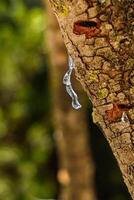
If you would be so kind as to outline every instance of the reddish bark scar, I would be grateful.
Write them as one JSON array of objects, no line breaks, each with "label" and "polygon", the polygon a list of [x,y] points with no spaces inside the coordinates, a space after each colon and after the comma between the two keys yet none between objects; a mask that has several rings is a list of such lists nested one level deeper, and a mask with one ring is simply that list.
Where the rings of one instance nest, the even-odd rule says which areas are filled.
[{"label": "reddish bark scar", "polygon": [[110,110],[106,111],[106,118],[107,118],[109,122],[114,122],[119,119],[121,119],[123,112],[128,111],[128,108],[123,108],[118,104],[113,104],[113,108]]},{"label": "reddish bark scar", "polygon": [[100,32],[101,32],[99,28],[99,24],[97,22],[93,21],[78,21],[74,23],[73,32],[74,34],[79,35],[85,34],[85,35],[87,39],[93,37],[97,36]]}]

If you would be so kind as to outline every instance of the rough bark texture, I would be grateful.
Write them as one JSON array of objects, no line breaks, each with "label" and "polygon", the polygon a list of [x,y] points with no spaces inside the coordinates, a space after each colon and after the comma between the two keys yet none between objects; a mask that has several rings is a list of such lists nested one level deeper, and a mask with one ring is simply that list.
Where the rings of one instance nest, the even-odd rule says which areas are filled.
[{"label": "rough bark texture", "polygon": [[109,143],[121,169],[124,180],[133,199],[134,199],[134,1],[132,0],[50,0],[59,22],[66,46],[76,65],[76,75],[83,87],[86,91],[93,104],[93,118],[95,123],[98,123],[103,130],[105,136]]},{"label": "rough bark texture", "polygon": [[[58,180],[59,180],[61,186],[61,190],[60,194],[59,199],[68,200],[95,200],[94,177],[94,165],[92,159],[91,153],[89,149],[88,140],[88,133],[85,116],[86,114],[84,108],[79,111],[75,111],[71,106],[71,101],[68,95],[65,90],[65,87],[62,82],[63,76],[67,69],[67,54],[61,35],[60,30],[55,17],[52,13],[52,11],[47,3],[48,20],[48,24],[47,31],[48,38],[47,39],[49,48],[49,52],[51,63],[51,67],[50,71],[52,88],[53,110],[53,117],[55,129],[55,136],[57,143],[59,162]],[[83,97],[82,90],[77,80],[75,84],[78,91]]]}]

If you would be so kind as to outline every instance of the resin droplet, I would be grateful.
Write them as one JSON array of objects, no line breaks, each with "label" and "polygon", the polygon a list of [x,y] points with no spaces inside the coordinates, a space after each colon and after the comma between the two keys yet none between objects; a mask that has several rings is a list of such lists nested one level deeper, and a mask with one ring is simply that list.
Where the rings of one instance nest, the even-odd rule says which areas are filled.
[{"label": "resin droplet", "polygon": [[129,122],[129,120],[127,115],[124,111],[121,118],[121,121],[125,123],[128,122]]},{"label": "resin droplet", "polygon": [[72,58],[70,57],[72,56],[69,56],[68,61],[68,65],[69,69],[68,70],[65,74],[63,80],[63,84],[67,85],[66,86],[66,90],[68,94],[69,94],[72,99],[72,104],[73,108],[77,109],[81,108],[81,104],[79,103],[77,94],[75,92],[72,87],[71,81],[71,77],[72,71],[73,70],[75,66]]},{"label": "resin droplet", "polygon": [[76,109],[77,109],[81,108],[81,106],[78,100],[78,99],[77,95],[73,89],[71,83],[70,85],[66,85],[66,90],[68,94],[69,94],[72,99],[72,107]]}]

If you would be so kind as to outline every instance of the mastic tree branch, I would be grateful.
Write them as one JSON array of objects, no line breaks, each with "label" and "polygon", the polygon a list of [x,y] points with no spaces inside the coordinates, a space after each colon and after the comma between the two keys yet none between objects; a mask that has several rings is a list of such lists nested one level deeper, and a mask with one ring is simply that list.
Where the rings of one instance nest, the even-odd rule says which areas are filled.
[{"label": "mastic tree branch", "polygon": [[125,182],[131,195],[132,199],[134,199],[134,1],[132,0],[50,0],[51,4],[58,19],[64,40],[69,53],[74,60],[76,67],[76,75],[78,79],[87,93],[93,104],[93,116],[94,122],[99,124],[103,130],[106,137],[117,160]]}]

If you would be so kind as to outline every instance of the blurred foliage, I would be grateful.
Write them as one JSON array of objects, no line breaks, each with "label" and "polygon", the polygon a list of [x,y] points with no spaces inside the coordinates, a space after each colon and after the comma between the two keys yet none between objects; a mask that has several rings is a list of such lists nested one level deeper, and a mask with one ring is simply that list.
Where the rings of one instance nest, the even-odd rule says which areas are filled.
[{"label": "blurred foliage", "polygon": [[46,22],[43,8],[41,8],[41,1],[1,0],[0,3],[0,81],[0,200],[31,200],[35,197],[42,198],[54,198],[56,193],[55,170],[56,168],[54,158],[54,146],[51,126],[49,112],[50,109],[48,85],[48,71],[43,50],[45,45],[44,36],[44,30]]}]

